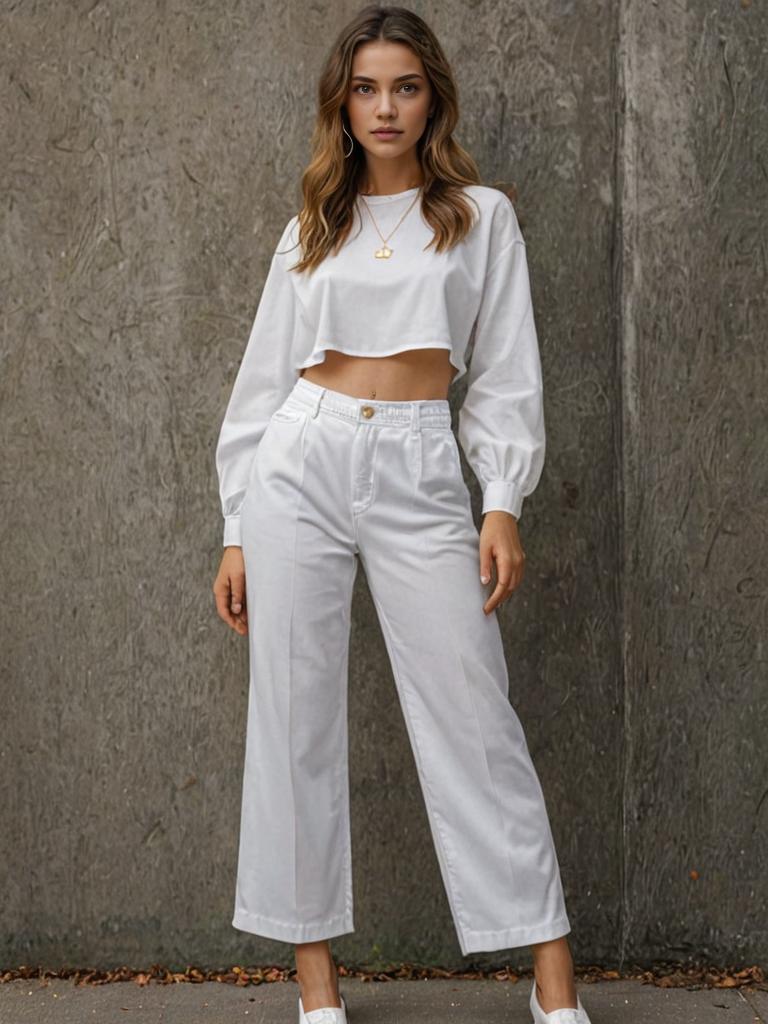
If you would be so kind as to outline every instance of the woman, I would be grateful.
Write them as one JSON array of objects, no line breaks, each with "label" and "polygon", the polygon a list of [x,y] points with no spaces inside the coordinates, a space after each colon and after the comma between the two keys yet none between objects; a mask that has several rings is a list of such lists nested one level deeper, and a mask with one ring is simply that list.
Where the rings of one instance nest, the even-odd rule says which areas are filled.
[{"label": "woman", "polygon": [[[503,192],[480,184],[476,164],[451,136],[458,119],[453,75],[437,40],[423,20],[404,8],[368,6],[339,35],[321,75],[313,158],[303,177],[304,208],[288,222],[277,245],[220,432],[216,455],[224,520],[224,554],[214,587],[219,614],[236,632],[249,635],[250,683],[234,927],[296,944],[300,1024],[347,1024],[328,938],[353,931],[346,716],[350,600],[358,561],[363,563],[383,632],[420,778],[441,872],[463,954],[530,944],[536,961],[530,1004],[536,1024],[589,1024],[576,992],[560,874],[542,792],[517,714],[508,700],[508,679],[496,609],[521,583],[525,558],[516,526],[523,500],[538,484],[545,452],[541,373],[523,238],[511,202]],[[458,417],[458,440],[483,489],[483,525],[478,535],[451,425],[447,389],[466,372],[468,389]]]}]

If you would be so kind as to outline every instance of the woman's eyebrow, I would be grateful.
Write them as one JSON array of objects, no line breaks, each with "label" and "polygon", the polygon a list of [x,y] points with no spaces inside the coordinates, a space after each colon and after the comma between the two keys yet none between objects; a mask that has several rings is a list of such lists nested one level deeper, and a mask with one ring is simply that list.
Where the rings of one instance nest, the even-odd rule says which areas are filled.
[{"label": "woman's eyebrow", "polygon": [[[399,82],[407,79],[416,78],[420,78],[424,77],[417,73],[410,73],[399,76],[393,80]],[[371,83],[375,83],[376,79],[371,77],[357,74],[352,76],[352,80],[358,80]]]}]

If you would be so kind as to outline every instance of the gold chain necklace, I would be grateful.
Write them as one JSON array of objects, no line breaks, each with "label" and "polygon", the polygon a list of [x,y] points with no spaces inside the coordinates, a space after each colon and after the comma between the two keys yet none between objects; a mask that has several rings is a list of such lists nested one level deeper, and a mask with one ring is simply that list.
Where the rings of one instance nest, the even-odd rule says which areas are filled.
[{"label": "gold chain necklace", "polygon": [[374,251],[374,256],[378,259],[389,259],[393,253],[394,250],[389,247],[387,243],[420,197],[421,193],[420,187],[415,196],[393,229],[386,238],[381,233],[370,208],[365,199],[362,193],[360,195],[367,209],[376,230],[383,243],[382,246]]}]

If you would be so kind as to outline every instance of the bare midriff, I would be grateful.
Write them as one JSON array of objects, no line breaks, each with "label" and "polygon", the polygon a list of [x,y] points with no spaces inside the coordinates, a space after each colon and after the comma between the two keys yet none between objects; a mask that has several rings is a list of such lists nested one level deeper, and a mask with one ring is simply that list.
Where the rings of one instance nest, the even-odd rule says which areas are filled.
[{"label": "bare midriff", "polygon": [[458,370],[449,361],[450,353],[444,349],[416,349],[385,356],[369,357],[353,356],[332,350],[326,351],[323,363],[303,369],[300,375],[321,386],[359,398],[376,399],[384,401],[412,401],[428,399],[447,399],[448,388]]}]

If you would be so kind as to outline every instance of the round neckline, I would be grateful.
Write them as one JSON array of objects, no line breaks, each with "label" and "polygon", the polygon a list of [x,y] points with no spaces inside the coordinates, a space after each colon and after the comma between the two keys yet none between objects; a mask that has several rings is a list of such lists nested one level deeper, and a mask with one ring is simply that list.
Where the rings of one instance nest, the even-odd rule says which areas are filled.
[{"label": "round neckline", "polygon": [[384,194],[366,195],[358,191],[358,197],[363,199],[366,203],[374,205],[384,204],[396,201],[400,199],[414,196],[423,186],[419,185],[397,193],[389,194]]}]

